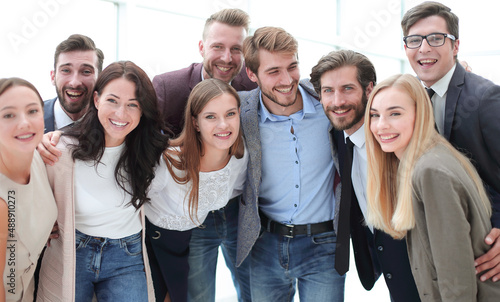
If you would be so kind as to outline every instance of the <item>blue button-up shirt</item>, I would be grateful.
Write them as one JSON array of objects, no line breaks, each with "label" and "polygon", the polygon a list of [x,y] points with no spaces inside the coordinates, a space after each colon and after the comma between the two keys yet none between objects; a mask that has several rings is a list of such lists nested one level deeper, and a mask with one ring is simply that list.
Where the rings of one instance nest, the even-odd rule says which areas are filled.
[{"label": "blue button-up shirt", "polygon": [[259,125],[262,148],[262,180],[260,188],[260,208],[264,214],[272,220],[287,224],[302,224],[315,223],[334,219],[335,199],[333,187],[334,182],[335,168],[332,157],[328,130],[330,123],[324,112],[321,103],[299,86],[299,90],[303,100],[303,109],[289,116],[281,116],[270,113],[263,104],[262,95],[260,96],[259,117]]}]

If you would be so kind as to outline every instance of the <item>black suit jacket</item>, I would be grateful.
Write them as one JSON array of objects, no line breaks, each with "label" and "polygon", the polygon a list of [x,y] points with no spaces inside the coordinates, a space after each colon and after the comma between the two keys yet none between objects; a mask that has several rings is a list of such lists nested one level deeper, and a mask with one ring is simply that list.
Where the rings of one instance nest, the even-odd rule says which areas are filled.
[{"label": "black suit jacket", "polygon": [[44,117],[45,129],[44,133],[50,132],[55,130],[54,119],[54,106],[56,99],[57,101],[57,96],[56,98],[44,101]]},{"label": "black suit jacket", "polygon": [[500,114],[500,87],[492,82],[477,75],[466,71],[461,65],[457,64],[447,91],[444,128],[443,136],[458,149],[470,157],[490,194],[493,206],[492,225],[500,229],[500,124],[499,120]]},{"label": "black suit jacket", "polygon": [[[152,82],[156,92],[159,104],[159,108],[167,125],[174,133],[177,137],[182,130],[184,125],[184,113],[187,100],[192,89],[202,80],[201,76],[201,72],[203,65],[202,63],[192,63],[189,67],[182,69],[161,74],[154,77]],[[232,80],[231,85],[238,91],[249,91],[257,88],[257,84],[251,81],[246,74],[245,66],[243,66],[241,72]]]},{"label": "black suit jacket", "polygon": [[[396,240],[381,231],[374,230],[373,234],[365,224],[351,181],[346,184],[342,182],[342,186],[346,185],[350,186],[352,191],[351,210],[351,236],[355,260],[359,278],[364,288],[370,291],[374,284],[382,272],[383,274],[393,302],[418,302],[420,300],[409,262],[405,240]],[[343,171],[343,163],[347,151],[343,131],[338,131],[332,130],[332,134],[338,150],[339,164],[341,175]]]}]

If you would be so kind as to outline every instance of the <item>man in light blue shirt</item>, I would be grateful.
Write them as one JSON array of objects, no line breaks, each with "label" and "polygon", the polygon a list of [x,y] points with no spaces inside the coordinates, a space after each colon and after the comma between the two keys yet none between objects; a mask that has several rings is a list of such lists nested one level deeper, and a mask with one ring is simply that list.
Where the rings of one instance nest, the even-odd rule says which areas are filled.
[{"label": "man in light blue shirt", "polygon": [[297,54],[297,41],[281,28],[265,27],[259,29],[244,41],[243,50],[249,78],[260,86],[249,92],[240,92],[242,103],[241,119],[249,154],[248,179],[239,215],[237,264],[241,263],[250,253],[252,301],[289,301],[293,296],[298,283],[300,301],[343,301],[345,277],[339,275],[335,269],[336,227],[340,190],[334,190],[338,161],[335,153],[332,154],[328,131],[329,122],[309,81],[300,81]]}]

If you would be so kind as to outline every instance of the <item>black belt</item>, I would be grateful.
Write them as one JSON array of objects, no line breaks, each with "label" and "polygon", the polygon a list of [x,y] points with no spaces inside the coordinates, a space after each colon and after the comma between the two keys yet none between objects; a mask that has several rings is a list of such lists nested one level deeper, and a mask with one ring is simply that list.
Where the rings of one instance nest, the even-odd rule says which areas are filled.
[{"label": "black belt", "polygon": [[295,225],[283,224],[271,220],[261,213],[261,223],[264,228],[269,232],[281,235],[285,237],[292,238],[298,235],[313,235],[326,232],[333,231],[334,229],[333,224],[333,220],[312,224]]}]

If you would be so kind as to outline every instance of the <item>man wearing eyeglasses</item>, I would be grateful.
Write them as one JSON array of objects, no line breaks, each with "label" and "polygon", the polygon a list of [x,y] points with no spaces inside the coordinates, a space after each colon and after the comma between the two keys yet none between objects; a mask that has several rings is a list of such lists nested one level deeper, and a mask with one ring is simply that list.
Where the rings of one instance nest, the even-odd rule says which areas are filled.
[{"label": "man wearing eyeglasses", "polygon": [[457,61],[457,56],[459,49],[458,17],[447,7],[437,2],[425,2],[407,11],[401,23],[404,35],[405,51],[411,66],[428,91],[433,105],[436,123],[439,132],[457,148],[471,158],[481,177],[490,195],[493,207],[493,214],[491,218],[493,229],[485,239],[486,243],[492,247],[485,255],[475,259],[476,271],[482,282],[491,279],[495,282],[500,279],[500,138],[500,124],[498,120],[500,113],[500,87],[492,82],[472,73],[466,71]]}]

